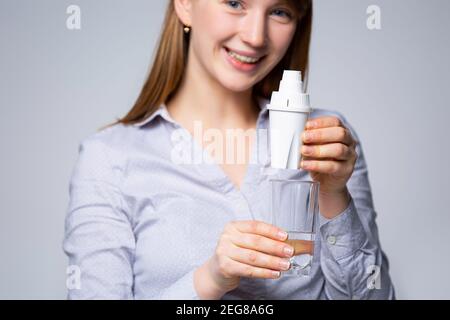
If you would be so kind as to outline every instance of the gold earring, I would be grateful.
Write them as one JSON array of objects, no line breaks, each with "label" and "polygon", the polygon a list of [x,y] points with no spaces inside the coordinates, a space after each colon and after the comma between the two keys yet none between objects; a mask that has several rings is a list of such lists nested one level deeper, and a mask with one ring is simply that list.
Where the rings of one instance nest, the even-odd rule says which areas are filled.
[{"label": "gold earring", "polygon": [[187,35],[190,31],[190,27],[186,26],[184,27],[184,31]]}]

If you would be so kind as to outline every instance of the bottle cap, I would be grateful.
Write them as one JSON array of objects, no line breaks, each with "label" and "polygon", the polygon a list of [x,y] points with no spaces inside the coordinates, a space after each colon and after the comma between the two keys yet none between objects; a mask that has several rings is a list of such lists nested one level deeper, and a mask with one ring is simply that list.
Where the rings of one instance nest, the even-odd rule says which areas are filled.
[{"label": "bottle cap", "polygon": [[301,71],[289,70],[285,70],[279,87],[279,91],[274,91],[271,96],[271,100],[267,107],[270,110],[284,111],[299,112],[311,112],[310,101],[308,93],[303,93],[303,84],[301,76]]}]

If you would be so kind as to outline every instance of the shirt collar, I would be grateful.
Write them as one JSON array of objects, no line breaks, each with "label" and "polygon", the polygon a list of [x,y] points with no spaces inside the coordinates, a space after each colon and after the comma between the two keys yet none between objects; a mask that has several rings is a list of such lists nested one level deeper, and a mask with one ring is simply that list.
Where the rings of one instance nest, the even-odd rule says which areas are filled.
[{"label": "shirt collar", "polygon": [[[143,120],[134,124],[133,125],[137,127],[143,127],[151,122],[156,118],[159,116],[163,118],[165,120],[172,123],[177,125],[177,123],[170,115],[165,104],[161,104],[158,109],[149,116]],[[259,117],[261,117],[265,116],[268,112],[267,108],[267,104],[269,103],[268,99],[260,97],[256,100],[258,100],[258,105],[260,108]]]},{"label": "shirt collar", "polygon": [[149,116],[143,120],[134,124],[133,125],[137,127],[143,127],[151,122],[156,118],[159,116],[166,120],[173,123],[177,123],[172,118],[169,113],[165,104],[163,104],[159,106],[160,107]]}]

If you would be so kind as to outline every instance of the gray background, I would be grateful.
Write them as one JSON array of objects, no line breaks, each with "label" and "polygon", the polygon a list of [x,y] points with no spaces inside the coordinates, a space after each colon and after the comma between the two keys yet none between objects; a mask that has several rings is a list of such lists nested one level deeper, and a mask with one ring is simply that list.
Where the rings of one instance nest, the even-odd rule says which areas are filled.
[{"label": "gray background", "polygon": [[[124,114],[132,105],[146,76],[163,18],[166,1],[130,0],[115,1],[111,0],[0,0],[0,135],[1,147],[0,172],[1,207],[0,226],[0,298],[51,298],[64,299],[66,259],[61,248],[65,212],[68,199],[68,182],[77,154],[78,142],[101,126]],[[369,167],[382,244],[390,259],[391,271],[398,297],[408,299],[450,298],[450,257],[448,228],[450,221],[447,196],[449,188],[449,154],[446,128],[450,114],[447,104],[450,66],[448,37],[450,2],[446,0],[421,1],[417,0],[315,0],[315,16],[311,60],[310,94],[315,107],[336,109],[342,112],[356,129],[363,144]],[[370,32],[366,27],[366,7],[375,3],[382,8],[382,30]],[[71,4],[80,5],[82,14],[82,30],[71,31],[66,28],[66,8]]]}]

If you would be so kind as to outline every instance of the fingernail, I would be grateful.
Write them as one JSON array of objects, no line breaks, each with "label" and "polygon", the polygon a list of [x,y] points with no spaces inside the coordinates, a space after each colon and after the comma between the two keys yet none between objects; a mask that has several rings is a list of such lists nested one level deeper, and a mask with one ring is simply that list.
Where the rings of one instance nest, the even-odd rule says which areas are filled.
[{"label": "fingernail", "polygon": [[311,128],[315,127],[315,122],[311,121],[308,121],[306,127],[306,128],[310,129],[308,128]]},{"label": "fingernail", "polygon": [[280,240],[284,240],[286,239],[288,235],[287,233],[283,231],[279,231],[277,235]]},{"label": "fingernail", "polygon": [[289,257],[293,255],[294,251],[292,247],[284,247],[284,249],[283,250],[286,255],[289,256]]},{"label": "fingernail", "polygon": [[311,155],[313,152],[313,147],[307,146],[303,145],[305,146],[302,146],[302,153],[306,155]]},{"label": "fingernail", "polygon": [[272,273],[273,277],[278,278],[280,276],[280,272],[278,271],[272,271]]},{"label": "fingernail", "polygon": [[279,263],[280,267],[284,270],[288,270],[290,266],[290,262],[286,260],[284,260]]}]

